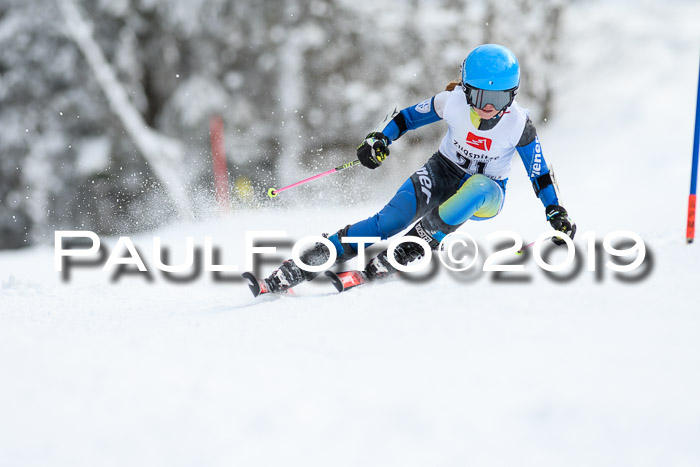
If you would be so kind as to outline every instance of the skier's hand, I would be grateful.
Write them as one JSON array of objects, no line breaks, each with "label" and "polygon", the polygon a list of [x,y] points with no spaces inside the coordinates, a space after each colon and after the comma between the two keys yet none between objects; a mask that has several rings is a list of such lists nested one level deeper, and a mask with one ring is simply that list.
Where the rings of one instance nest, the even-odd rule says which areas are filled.
[{"label": "skier's hand", "polygon": [[390,141],[382,132],[371,132],[357,149],[357,156],[362,165],[371,169],[378,168],[390,153],[388,146]]},{"label": "skier's hand", "polygon": [[[567,235],[573,240],[576,230],[576,224],[570,219],[566,210],[562,206],[556,205],[550,205],[546,207],[547,219],[554,230],[559,231]],[[566,242],[558,237],[552,237],[553,242],[558,245],[562,245]]]}]

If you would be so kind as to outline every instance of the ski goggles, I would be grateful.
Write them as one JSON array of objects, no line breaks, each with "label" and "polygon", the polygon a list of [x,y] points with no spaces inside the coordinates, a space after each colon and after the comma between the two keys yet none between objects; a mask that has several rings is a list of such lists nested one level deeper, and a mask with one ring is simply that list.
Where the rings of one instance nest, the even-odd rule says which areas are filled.
[{"label": "ski goggles", "polygon": [[509,90],[485,90],[476,88],[463,84],[463,89],[465,93],[468,104],[478,109],[483,109],[486,105],[490,104],[500,111],[511,105],[517,93],[517,87]]}]

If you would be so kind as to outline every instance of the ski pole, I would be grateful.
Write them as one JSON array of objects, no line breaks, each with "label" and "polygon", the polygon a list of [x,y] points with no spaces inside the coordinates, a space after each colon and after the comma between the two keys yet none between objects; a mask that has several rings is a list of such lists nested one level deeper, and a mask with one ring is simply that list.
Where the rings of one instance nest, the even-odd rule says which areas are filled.
[{"label": "ski pole", "polygon": [[524,246],[518,251],[516,253],[517,255],[521,255],[525,250],[533,245],[534,245],[535,242],[532,242]]},{"label": "ski pole", "polygon": [[269,188],[268,195],[270,198],[274,198],[281,192],[295,187],[312,181],[325,176],[338,172],[347,168],[353,167],[360,164],[360,160],[355,160],[345,164],[322,173],[316,175],[295,183],[291,185],[278,189],[273,188]]}]

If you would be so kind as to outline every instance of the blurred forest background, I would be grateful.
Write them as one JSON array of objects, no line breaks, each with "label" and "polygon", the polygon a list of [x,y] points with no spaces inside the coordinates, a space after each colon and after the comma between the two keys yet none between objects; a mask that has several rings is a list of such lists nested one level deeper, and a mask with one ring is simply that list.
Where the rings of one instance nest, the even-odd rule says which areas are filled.
[{"label": "blurred forest background", "polygon": [[[215,211],[210,132],[210,118],[220,115],[225,127],[223,139],[228,164],[231,208],[255,208],[267,202],[267,187],[280,187],[354,159],[354,149],[394,106],[406,107],[440,92],[448,81],[457,78],[462,59],[477,44],[495,42],[511,47],[521,61],[523,88],[518,100],[531,110],[535,122],[550,119],[554,94],[547,78],[557,71],[562,53],[556,45],[567,0],[254,0],[0,0],[0,249],[16,248],[51,239],[55,229],[83,229],[109,235],[147,230],[177,219],[195,219]],[[403,137],[400,155],[392,154],[413,171],[434,151],[445,128],[435,125]],[[355,169],[340,181],[347,187],[361,176],[361,169]]]}]

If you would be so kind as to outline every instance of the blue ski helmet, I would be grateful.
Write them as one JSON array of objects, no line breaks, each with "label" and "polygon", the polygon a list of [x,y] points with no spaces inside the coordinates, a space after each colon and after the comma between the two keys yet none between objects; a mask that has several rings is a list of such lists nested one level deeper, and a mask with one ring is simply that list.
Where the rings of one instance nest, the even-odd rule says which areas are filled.
[{"label": "blue ski helmet", "polygon": [[[500,109],[508,107],[512,102],[517,92],[520,82],[520,69],[519,64],[514,54],[504,46],[493,44],[484,44],[471,51],[462,64],[461,75],[462,85],[469,104],[481,108],[489,103]],[[504,92],[490,92],[492,91],[506,91]]]},{"label": "blue ski helmet", "polygon": [[518,62],[513,52],[503,46],[494,44],[486,44],[477,47],[471,51],[464,61],[462,68],[462,83],[474,88],[486,90],[510,90],[518,87],[520,80],[520,70]]}]

